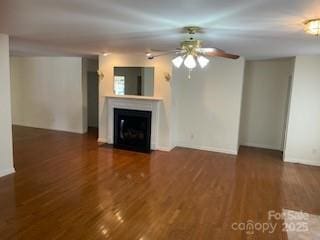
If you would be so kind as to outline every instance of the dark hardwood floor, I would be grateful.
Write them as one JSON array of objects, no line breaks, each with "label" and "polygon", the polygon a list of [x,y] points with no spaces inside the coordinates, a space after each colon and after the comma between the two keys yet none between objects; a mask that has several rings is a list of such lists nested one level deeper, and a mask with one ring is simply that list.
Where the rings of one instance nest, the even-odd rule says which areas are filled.
[{"label": "dark hardwood floor", "polygon": [[280,212],[284,209],[303,210],[301,211],[320,215],[320,168],[301,165],[282,163],[281,152],[242,147],[237,157],[228,155],[182,148],[176,148],[170,152],[155,151],[150,154],[137,153],[113,149],[109,146],[99,146],[96,142],[96,134],[93,130],[88,134],[82,135],[14,126],[14,153],[16,173],[0,179],[0,239],[69,239],[135,239],[139,240],[170,239],[211,239],[287,239],[286,233],[282,232],[281,221],[270,220],[279,225],[273,234],[256,231],[252,234],[232,229],[232,224],[250,221],[257,222],[268,222],[268,211],[272,210]]}]

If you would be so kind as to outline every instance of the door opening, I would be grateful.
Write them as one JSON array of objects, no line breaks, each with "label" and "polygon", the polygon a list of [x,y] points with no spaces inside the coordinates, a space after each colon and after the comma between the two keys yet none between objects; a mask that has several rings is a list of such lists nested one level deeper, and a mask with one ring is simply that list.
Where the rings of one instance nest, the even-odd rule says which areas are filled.
[{"label": "door opening", "polygon": [[98,110],[99,90],[99,81],[98,76],[96,72],[88,72],[87,75],[87,92],[88,120],[88,129],[97,129],[99,121],[98,120],[98,115],[99,110]]}]

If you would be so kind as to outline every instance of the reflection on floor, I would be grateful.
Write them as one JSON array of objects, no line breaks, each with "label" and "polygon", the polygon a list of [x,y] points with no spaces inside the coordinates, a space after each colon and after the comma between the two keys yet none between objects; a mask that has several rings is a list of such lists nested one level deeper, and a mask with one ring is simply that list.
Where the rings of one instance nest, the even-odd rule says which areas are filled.
[{"label": "reflection on floor", "polygon": [[[248,231],[242,229],[244,222],[263,223],[268,222],[268,215],[270,211],[280,212],[284,209],[293,209],[320,215],[320,168],[302,165],[282,163],[281,152],[242,147],[237,157],[229,155],[184,148],[176,148],[170,152],[155,151],[150,154],[138,153],[114,149],[109,146],[99,146],[96,141],[97,137],[96,132],[83,135],[14,126],[14,154],[16,173],[0,179],[0,239],[30,239],[34,240],[55,239],[97,239],[130,240],[135,239],[212,240],[263,239],[287,240],[287,234],[279,227],[271,232],[263,232],[258,228]],[[280,226],[284,221],[271,220]]]},{"label": "reflection on floor", "polygon": [[288,240],[319,240],[320,238],[320,216],[318,215],[309,214],[305,212],[290,210],[285,209],[283,210],[285,222],[284,226],[287,231],[288,235]]}]

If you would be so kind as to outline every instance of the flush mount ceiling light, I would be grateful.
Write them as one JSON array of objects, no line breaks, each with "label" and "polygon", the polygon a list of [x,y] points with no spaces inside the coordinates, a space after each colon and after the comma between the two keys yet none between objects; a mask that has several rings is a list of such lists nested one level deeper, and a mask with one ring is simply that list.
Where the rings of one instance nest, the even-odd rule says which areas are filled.
[{"label": "flush mount ceiling light", "polygon": [[[173,65],[177,68],[181,67],[183,62],[185,67],[189,70],[189,79],[191,70],[197,67],[197,61],[201,68],[205,68],[210,61],[207,57],[221,57],[233,59],[237,59],[240,57],[237,55],[229,54],[222,50],[217,48],[202,48],[202,41],[194,38],[195,33],[202,33],[203,31],[200,27],[191,26],[183,28],[183,32],[188,33],[188,38],[180,43],[180,47],[174,50],[166,51],[160,51],[154,50],[150,52],[146,53],[147,59],[153,59],[160,56],[173,54],[177,55],[172,61]],[[153,54],[153,52],[158,52],[160,53]]]},{"label": "flush mount ceiling light", "polygon": [[320,34],[320,18],[316,19],[313,19],[309,20],[304,23],[305,25],[305,32],[312,35],[319,36]]}]

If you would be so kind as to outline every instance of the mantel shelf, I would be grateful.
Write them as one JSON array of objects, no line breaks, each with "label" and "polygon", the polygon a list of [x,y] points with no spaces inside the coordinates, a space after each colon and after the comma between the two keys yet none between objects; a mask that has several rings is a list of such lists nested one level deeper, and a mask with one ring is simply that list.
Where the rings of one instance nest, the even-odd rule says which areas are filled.
[{"label": "mantel shelf", "polygon": [[142,96],[128,95],[108,95],[104,97],[108,98],[125,99],[142,100],[157,101],[161,101],[164,99],[157,97]]}]

